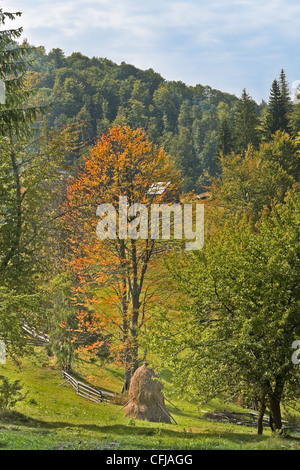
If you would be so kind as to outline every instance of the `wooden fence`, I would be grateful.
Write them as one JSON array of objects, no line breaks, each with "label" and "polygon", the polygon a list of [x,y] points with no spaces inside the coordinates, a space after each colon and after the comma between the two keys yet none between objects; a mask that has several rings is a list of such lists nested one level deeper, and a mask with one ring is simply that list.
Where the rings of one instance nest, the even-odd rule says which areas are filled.
[{"label": "wooden fence", "polygon": [[[238,424],[248,426],[257,426],[258,418],[258,413],[252,412],[236,412],[230,411],[216,412],[208,412],[200,409],[208,418],[217,419],[215,420],[225,421],[229,422],[233,424]],[[264,415],[262,422],[263,426],[270,427],[269,417]],[[288,424],[286,421],[282,421],[283,426]],[[287,426],[284,427],[287,428]]]},{"label": "wooden fence", "polygon": [[77,395],[90,400],[96,403],[100,403],[104,401],[109,401],[115,394],[105,391],[96,389],[89,386],[83,383],[78,381],[73,377],[65,371],[63,371],[62,374],[65,380],[60,386],[64,385],[65,383],[69,383],[76,391]]}]

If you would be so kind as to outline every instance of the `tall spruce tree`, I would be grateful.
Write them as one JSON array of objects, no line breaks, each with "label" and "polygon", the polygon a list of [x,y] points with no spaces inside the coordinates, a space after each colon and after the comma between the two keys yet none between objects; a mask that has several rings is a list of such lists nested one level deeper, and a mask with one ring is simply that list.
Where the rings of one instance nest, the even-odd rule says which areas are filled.
[{"label": "tall spruce tree", "polygon": [[234,126],[235,140],[236,148],[237,152],[245,152],[250,144],[255,148],[257,148],[259,143],[258,126],[259,123],[258,118],[257,106],[255,102],[251,97],[244,88],[240,99],[236,106],[234,114]]},{"label": "tall spruce tree", "polygon": [[233,145],[232,130],[227,117],[223,117],[221,121],[219,130],[218,139],[218,153],[224,155],[226,155],[233,151]]},{"label": "tall spruce tree", "polygon": [[277,131],[289,132],[289,120],[288,115],[289,109],[289,105],[286,82],[284,80],[284,75],[281,74],[280,82],[274,78],[270,92],[269,100],[267,109],[267,113],[265,117],[264,130],[265,138],[269,139]]},{"label": "tall spruce tree", "polygon": [[[31,131],[31,125],[36,121],[38,113],[38,108],[28,105],[28,101],[31,93],[28,87],[26,75],[28,67],[28,60],[27,59],[30,48],[25,41],[21,46],[17,42],[21,35],[24,28],[20,27],[15,29],[8,29],[0,31],[0,78],[5,84],[5,103],[0,106],[0,136],[4,136],[11,139],[20,139],[27,138]],[[22,14],[19,12],[14,13],[4,12],[0,8],[0,26],[5,25],[7,20],[14,20]]]},{"label": "tall spruce tree", "polygon": [[292,112],[293,107],[290,90],[289,87],[284,70],[282,69],[280,73],[279,82],[280,91],[281,95],[282,105],[284,109],[286,114],[288,114]]}]

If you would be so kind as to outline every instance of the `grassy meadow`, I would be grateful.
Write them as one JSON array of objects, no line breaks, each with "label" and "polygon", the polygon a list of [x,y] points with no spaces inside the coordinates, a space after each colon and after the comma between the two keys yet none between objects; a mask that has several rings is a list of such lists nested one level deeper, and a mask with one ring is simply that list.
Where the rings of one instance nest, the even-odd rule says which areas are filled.
[{"label": "grassy meadow", "polygon": [[[21,369],[9,361],[0,367],[0,374],[7,376],[13,380],[20,379],[26,398],[17,404],[14,409],[0,414],[0,450],[155,450],[272,450],[300,450],[300,434],[294,433],[285,438],[273,436],[269,429],[265,427],[263,436],[256,435],[256,428],[217,421],[207,418],[204,411],[246,411],[236,405],[215,401],[205,405],[201,405],[172,395],[169,370],[163,373],[165,395],[171,403],[167,402],[168,409],[178,424],[153,423],[124,418],[124,410],[119,411],[124,403],[120,397],[110,402],[94,403],[77,395],[74,389],[68,384],[61,385],[64,381],[60,368],[55,365],[42,349],[37,349],[34,355],[23,360]],[[82,358],[77,364],[73,374],[79,380],[108,391],[119,394],[123,378],[122,371],[113,366],[103,367]]]}]

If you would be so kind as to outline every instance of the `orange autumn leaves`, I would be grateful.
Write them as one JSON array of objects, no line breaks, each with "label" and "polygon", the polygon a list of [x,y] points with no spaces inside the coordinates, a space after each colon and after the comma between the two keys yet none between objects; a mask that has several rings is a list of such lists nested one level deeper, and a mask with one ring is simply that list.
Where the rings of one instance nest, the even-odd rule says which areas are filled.
[{"label": "orange autumn leaves", "polygon": [[[161,284],[161,278],[156,247],[157,240],[133,240],[108,239],[100,240],[95,233],[98,220],[95,209],[101,204],[112,204],[118,211],[119,197],[125,195],[129,204],[139,203],[144,204],[162,203],[172,199],[174,193],[178,192],[181,182],[180,176],[168,154],[162,149],[158,149],[140,129],[135,130],[127,126],[117,126],[102,137],[84,158],[84,162],[76,177],[72,178],[68,187],[65,211],[65,224],[68,234],[69,257],[67,263],[74,276],[74,297],[80,309],[78,313],[78,329],[88,328],[94,332],[98,329],[108,334],[112,342],[111,350],[121,356],[124,348],[129,351],[132,337],[137,348],[137,332],[146,319],[146,308],[149,303],[154,302]],[[158,182],[168,182],[168,186],[163,194],[148,194],[149,187]],[[102,343],[102,339],[95,339],[95,343]],[[93,350],[93,345],[89,344],[85,346]],[[90,324],[83,324],[86,318]]]}]

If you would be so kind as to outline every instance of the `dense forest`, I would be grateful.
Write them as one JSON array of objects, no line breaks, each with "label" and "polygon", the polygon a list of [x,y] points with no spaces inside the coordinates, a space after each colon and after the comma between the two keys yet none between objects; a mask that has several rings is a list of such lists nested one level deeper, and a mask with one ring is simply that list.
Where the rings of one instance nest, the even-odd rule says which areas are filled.
[{"label": "dense forest", "polygon": [[[263,102],[259,107],[244,91],[240,101],[234,96],[202,85],[188,86],[181,82],[167,82],[156,72],[151,69],[144,71],[125,63],[118,65],[107,59],[89,58],[78,52],[66,57],[61,49],[54,49],[47,54],[42,47],[34,51],[34,61],[31,67],[37,74],[37,86],[46,102],[52,104],[49,119],[50,125],[55,127],[76,122],[85,123],[81,138],[89,145],[110,127],[121,124],[127,124],[135,128],[140,127],[144,129],[151,140],[160,146],[164,146],[167,151],[176,158],[177,165],[184,173],[184,191],[201,191],[203,185],[207,184],[206,172],[214,176],[218,171],[218,154],[220,149],[224,150],[243,147],[243,130],[234,126],[234,118],[241,124],[237,115],[243,112],[243,106],[250,114],[248,126],[254,127],[265,106]],[[249,142],[252,137],[257,145],[257,136],[253,137],[253,131],[249,130]]]},{"label": "dense forest", "polygon": [[54,49],[47,54],[43,47],[33,49],[31,56],[31,70],[37,74],[37,87],[46,103],[52,104],[49,119],[50,126],[58,127],[62,125],[74,123],[84,123],[81,138],[87,145],[91,144],[110,127],[127,124],[135,128],[143,128],[154,143],[165,148],[175,159],[184,176],[184,192],[194,190],[199,193],[209,182],[207,175],[214,176],[220,171],[219,153],[244,152],[251,143],[256,149],[261,142],[268,140],[276,130],[287,131],[293,135],[297,134],[299,119],[299,104],[293,106],[289,92],[289,88],[283,69],[270,86],[269,102],[256,103],[244,88],[239,97],[213,89],[207,85],[188,86],[182,82],[165,81],[159,73],[151,69],[144,71],[124,62],[118,65],[107,59],[83,56],[79,51],[67,57],[60,48]]}]

